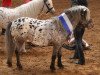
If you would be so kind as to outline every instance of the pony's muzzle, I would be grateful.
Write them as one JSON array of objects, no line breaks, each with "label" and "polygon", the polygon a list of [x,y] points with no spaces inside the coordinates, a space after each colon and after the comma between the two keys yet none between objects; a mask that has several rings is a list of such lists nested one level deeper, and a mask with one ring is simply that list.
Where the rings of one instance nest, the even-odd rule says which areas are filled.
[{"label": "pony's muzzle", "polygon": [[53,16],[55,13],[55,9],[53,7],[52,10],[50,12]]},{"label": "pony's muzzle", "polygon": [[88,22],[87,27],[89,29],[93,28],[94,27],[93,20],[91,18]]}]

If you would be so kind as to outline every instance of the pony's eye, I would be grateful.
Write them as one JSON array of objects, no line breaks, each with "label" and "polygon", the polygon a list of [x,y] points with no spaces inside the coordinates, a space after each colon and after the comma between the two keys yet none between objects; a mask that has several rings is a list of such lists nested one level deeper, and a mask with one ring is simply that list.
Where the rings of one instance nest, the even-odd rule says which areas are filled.
[{"label": "pony's eye", "polygon": [[84,16],[84,14],[80,14],[83,16]]},{"label": "pony's eye", "polygon": [[50,5],[49,3],[48,6]]}]

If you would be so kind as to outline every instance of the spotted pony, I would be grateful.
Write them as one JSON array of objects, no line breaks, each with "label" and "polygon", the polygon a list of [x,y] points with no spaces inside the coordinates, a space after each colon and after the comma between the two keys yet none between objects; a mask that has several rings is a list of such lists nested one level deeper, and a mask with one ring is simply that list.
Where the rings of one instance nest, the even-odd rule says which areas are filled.
[{"label": "spotted pony", "polygon": [[[63,68],[63,65],[61,60],[62,54],[62,53],[61,49],[64,42],[72,35],[73,31],[77,26],[79,22],[83,23],[85,23],[81,25],[84,25],[86,27],[90,27],[91,25],[91,23],[89,21],[91,20],[90,16],[90,12],[88,8],[83,6],[75,6],[77,7],[73,7],[66,10],[64,14],[63,12],[63,16],[65,16],[69,19],[66,20],[65,18],[65,21],[69,20],[70,24],[69,28],[70,28],[71,33],[69,33],[69,29],[67,32],[66,30],[61,19],[60,18],[62,14],[59,16],[54,17],[46,20],[40,20],[26,17],[22,17],[17,19],[10,23],[9,24],[7,27],[6,32],[6,47],[8,52],[7,61],[8,66],[11,67],[12,65],[12,57],[14,50],[16,55],[17,61],[17,67],[20,69],[22,69],[22,66],[20,62],[20,56],[19,54],[21,50],[23,43],[27,40],[31,41],[31,43],[37,46],[48,46],[52,44],[53,46],[52,60],[51,61],[50,69],[53,71],[55,70],[55,60],[57,56],[58,58],[58,66],[59,68]],[[84,59],[84,55],[80,55],[82,58],[83,56],[83,60],[79,59],[78,63],[79,62],[81,62],[81,64],[85,63],[84,60],[86,59]],[[82,11],[87,13],[84,17],[82,16],[81,15]],[[79,26],[83,27],[84,26],[79,25]],[[83,53],[82,50],[81,52]],[[74,23],[73,21],[74,19]],[[73,16],[75,17],[72,17]],[[87,24],[88,23],[90,24]]]}]

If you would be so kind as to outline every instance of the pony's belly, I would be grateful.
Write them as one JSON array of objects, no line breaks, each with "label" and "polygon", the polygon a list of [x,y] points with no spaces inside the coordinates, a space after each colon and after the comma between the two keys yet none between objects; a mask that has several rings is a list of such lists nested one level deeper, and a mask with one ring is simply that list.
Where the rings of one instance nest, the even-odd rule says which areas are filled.
[{"label": "pony's belly", "polygon": [[50,39],[42,38],[37,38],[31,42],[35,45],[42,46],[48,46],[50,41],[48,40]]},{"label": "pony's belly", "polygon": [[33,41],[32,43],[37,46],[42,46],[40,47],[44,46],[48,46],[49,45],[48,42],[42,41]]},{"label": "pony's belly", "polygon": [[33,37],[33,41],[31,42],[35,45],[42,46],[48,46],[51,41],[51,36],[49,34],[43,35],[39,34],[39,36],[37,33],[37,35]]}]

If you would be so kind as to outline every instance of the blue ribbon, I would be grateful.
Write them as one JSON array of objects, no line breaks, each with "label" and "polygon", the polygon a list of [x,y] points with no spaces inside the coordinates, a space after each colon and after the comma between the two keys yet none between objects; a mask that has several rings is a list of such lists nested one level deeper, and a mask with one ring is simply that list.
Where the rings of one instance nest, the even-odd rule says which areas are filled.
[{"label": "blue ribbon", "polygon": [[67,33],[69,33],[70,36],[72,32],[70,30],[68,26],[68,25],[63,17],[63,15],[62,17],[60,14],[59,19],[61,22],[63,27]]}]

